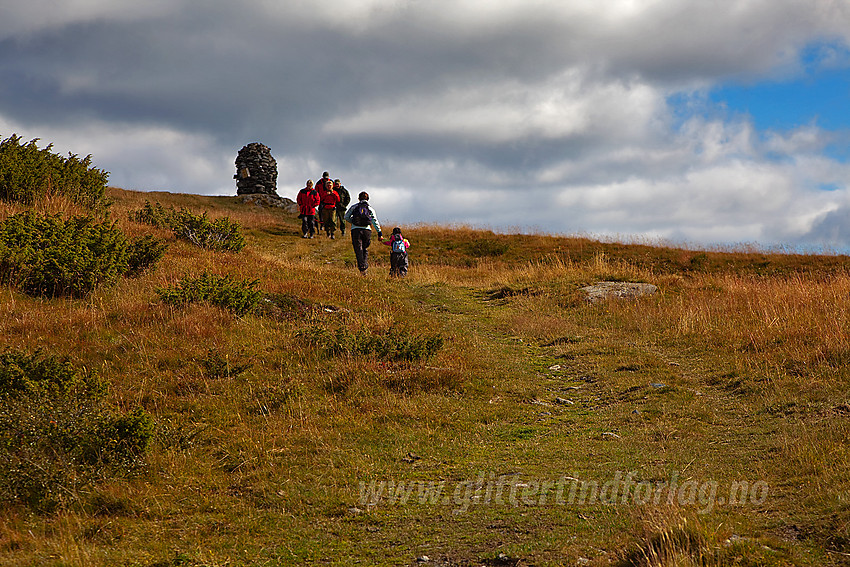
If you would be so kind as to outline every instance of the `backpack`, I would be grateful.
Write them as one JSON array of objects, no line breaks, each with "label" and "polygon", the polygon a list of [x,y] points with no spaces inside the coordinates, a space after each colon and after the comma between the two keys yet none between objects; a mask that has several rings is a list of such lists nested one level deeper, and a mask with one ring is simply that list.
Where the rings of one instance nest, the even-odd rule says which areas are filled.
[{"label": "backpack", "polygon": [[406,252],[406,245],[402,236],[398,234],[398,237],[393,239],[392,246],[392,252],[397,253],[402,253]]},{"label": "backpack", "polygon": [[352,223],[353,225],[362,227],[369,226],[371,223],[370,210],[368,205],[365,201],[357,204],[354,209],[351,216]]}]

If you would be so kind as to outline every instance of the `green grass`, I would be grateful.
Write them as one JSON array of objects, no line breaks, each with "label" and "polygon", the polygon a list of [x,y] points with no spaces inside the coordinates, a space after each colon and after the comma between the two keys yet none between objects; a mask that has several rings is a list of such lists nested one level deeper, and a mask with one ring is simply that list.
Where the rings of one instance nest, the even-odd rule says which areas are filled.
[{"label": "green grass", "polygon": [[[140,406],[154,419],[154,431],[141,470],[105,479],[50,515],[16,505],[0,511],[0,565],[411,565],[428,555],[430,565],[842,565],[850,552],[850,473],[848,383],[844,354],[850,350],[843,313],[849,283],[840,257],[769,254],[757,251],[700,251],[544,236],[514,236],[436,227],[404,228],[412,243],[410,276],[391,281],[386,248],[373,244],[369,277],[358,276],[348,240],[299,239],[297,218],[237,204],[235,198],[140,194],[110,189],[114,216],[128,233],[165,238],[170,245],[157,270],[94,292],[85,299],[34,299],[3,288],[2,348],[41,349],[96,371],[108,385],[109,404],[127,411]],[[244,229],[246,246],[239,255],[196,248],[163,229],[123,220],[147,200],[237,221]],[[156,294],[204,274],[252,284],[262,306],[239,313],[204,301],[169,305]],[[636,302],[587,305],[578,288],[599,279],[645,280],[660,286],[658,294]]]}]

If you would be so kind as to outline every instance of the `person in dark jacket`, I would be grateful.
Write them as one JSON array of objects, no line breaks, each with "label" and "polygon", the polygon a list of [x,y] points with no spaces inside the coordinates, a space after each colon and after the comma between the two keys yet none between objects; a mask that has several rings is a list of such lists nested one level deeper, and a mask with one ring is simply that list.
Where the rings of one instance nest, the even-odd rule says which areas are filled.
[{"label": "person in dark jacket", "polygon": [[337,205],[336,212],[336,216],[342,236],[345,232],[345,228],[344,215],[350,203],[350,196],[346,188],[341,183],[339,179],[335,179],[333,185],[334,189],[337,193],[340,199],[340,203]]},{"label": "person in dark jacket", "polygon": [[343,219],[351,224],[351,235],[354,252],[357,260],[357,265],[361,275],[366,275],[368,267],[368,247],[370,247],[372,228],[377,232],[379,240],[383,240],[381,228],[376,215],[368,202],[369,196],[365,191],[358,195],[358,202],[350,206]]}]

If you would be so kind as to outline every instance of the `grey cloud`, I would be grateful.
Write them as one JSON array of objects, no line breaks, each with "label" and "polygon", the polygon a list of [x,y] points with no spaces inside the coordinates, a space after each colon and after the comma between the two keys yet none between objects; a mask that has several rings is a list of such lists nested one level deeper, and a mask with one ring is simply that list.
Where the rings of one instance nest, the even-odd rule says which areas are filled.
[{"label": "grey cloud", "polygon": [[[348,185],[385,199],[383,210],[400,221],[465,221],[495,226],[670,235],[686,238],[802,238],[817,217],[836,205],[837,193],[824,200],[805,189],[825,182],[839,185],[841,194],[850,190],[838,175],[843,169],[829,160],[813,161],[823,147],[825,134],[816,127],[761,138],[745,120],[717,116],[680,121],[667,99],[672,93],[696,91],[720,79],[756,77],[794,71],[800,48],[814,41],[848,41],[850,10],[845,3],[827,0],[661,1],[645,4],[614,0],[464,2],[460,1],[341,0],[232,3],[196,0],[148,2],[120,11],[113,2],[71,0],[45,13],[46,0],[5,7],[0,36],[0,126],[63,144],[112,172],[112,182],[130,188],[217,194],[233,193],[233,157],[242,144],[258,140],[270,146],[279,163],[281,194],[292,196],[306,179],[328,169]],[[762,189],[767,184],[796,187],[768,206]]]}]

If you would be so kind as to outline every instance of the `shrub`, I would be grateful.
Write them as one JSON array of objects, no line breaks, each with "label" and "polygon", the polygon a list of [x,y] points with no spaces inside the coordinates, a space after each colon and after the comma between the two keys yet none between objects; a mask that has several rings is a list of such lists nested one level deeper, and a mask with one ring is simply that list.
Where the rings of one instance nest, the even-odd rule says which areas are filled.
[{"label": "shrub", "polygon": [[99,416],[93,428],[93,435],[90,439],[90,443],[84,446],[84,457],[88,463],[123,463],[143,454],[146,450],[154,431],[154,421],[142,408],[137,408],[134,412],[127,414],[112,414]]},{"label": "shrub", "polygon": [[132,242],[129,249],[128,268],[126,275],[130,276],[139,274],[151,266],[156,265],[163,256],[169,244],[164,241],[148,235]]},{"label": "shrub", "polygon": [[216,276],[204,272],[201,276],[194,278],[185,278],[176,285],[168,288],[158,288],[157,293],[165,303],[173,305],[182,305],[186,303],[204,301],[231,311],[238,315],[242,315],[254,311],[263,295],[261,291],[255,289],[259,280],[235,280],[227,276]]},{"label": "shrub", "polygon": [[165,208],[159,203],[152,205],[147,200],[141,209],[128,213],[131,221],[147,224],[160,228],[171,228],[176,237],[203,248],[238,252],[244,248],[245,244],[240,225],[227,217],[223,217],[210,221],[206,212],[197,215],[185,209],[176,212],[173,207]]},{"label": "shrub", "polygon": [[0,399],[27,397],[52,398],[72,396],[81,399],[94,399],[104,396],[106,388],[95,374],[80,371],[71,364],[69,360],[50,356],[43,356],[39,350],[29,356],[13,351],[0,352]]},{"label": "shrub", "polygon": [[203,248],[215,250],[223,250],[237,252],[242,250],[245,244],[240,225],[227,217],[223,217],[210,221],[206,212],[200,215],[196,215],[187,210],[183,209],[175,214],[173,229],[176,236]]},{"label": "shrub", "polygon": [[176,214],[172,206],[167,210],[158,202],[153,206],[147,199],[144,206],[140,209],[136,211],[131,211],[128,215],[130,220],[136,222],[143,224],[147,224],[159,228],[173,228],[175,221]]},{"label": "shrub", "polygon": [[36,296],[84,296],[100,285],[113,283],[118,277],[137,273],[155,264],[165,251],[165,244],[149,237],[131,243],[114,225],[95,221],[88,217],[74,217],[64,221],[59,215],[43,215],[28,211],[7,218],[0,223],[0,281],[18,288],[25,293]]},{"label": "shrub", "polygon": [[127,415],[118,413],[104,403],[106,387],[96,374],[75,366],[67,359],[43,354],[40,350],[30,354],[16,351],[0,353],[0,505],[21,504],[39,511],[47,511],[75,502],[80,489],[94,484],[105,477],[119,475],[139,464],[153,433],[153,420],[141,408]]},{"label": "shrub", "polygon": [[332,331],[323,327],[310,327],[297,334],[313,347],[322,351],[328,356],[347,355],[374,356],[385,360],[415,362],[431,359],[443,347],[444,339],[440,334],[430,335],[418,335],[392,327],[387,332],[380,334],[369,332],[354,333],[345,328]]},{"label": "shrub", "polygon": [[210,349],[205,357],[200,362],[205,377],[210,379],[235,378],[251,368],[253,364],[249,361],[243,362],[241,356],[237,356],[232,359],[229,355]]},{"label": "shrub", "polygon": [[51,152],[52,143],[40,150],[37,145],[38,138],[21,145],[21,137],[13,135],[0,142],[0,199],[28,204],[32,204],[42,200],[49,195],[63,195],[75,202],[87,206],[105,203],[104,194],[108,177],[108,172],[91,167],[91,155],[81,159],[71,153],[66,158]]}]

